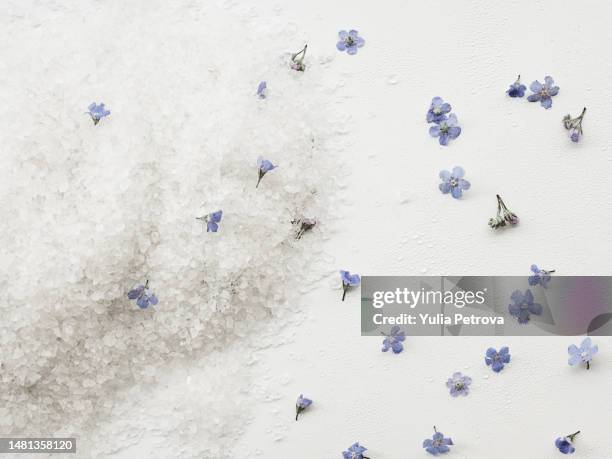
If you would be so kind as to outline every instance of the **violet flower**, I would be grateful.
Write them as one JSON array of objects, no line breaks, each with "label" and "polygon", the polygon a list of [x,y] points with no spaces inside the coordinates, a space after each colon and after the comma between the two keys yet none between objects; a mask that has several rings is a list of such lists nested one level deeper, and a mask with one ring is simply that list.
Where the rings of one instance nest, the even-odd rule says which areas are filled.
[{"label": "violet flower", "polygon": [[262,179],[266,174],[268,172],[276,168],[278,166],[274,166],[270,161],[265,159],[261,156],[260,155],[257,159],[258,173],[258,180],[256,185],[256,189],[258,187]]},{"label": "violet flower", "polygon": [[565,437],[560,437],[555,440],[555,445],[561,453],[566,454],[571,454],[575,452],[575,448],[572,444],[575,437],[581,432],[576,430],[576,432]]},{"label": "violet flower", "polygon": [[471,186],[470,182],[463,178],[465,173],[462,167],[457,166],[453,168],[452,173],[446,170],[440,171],[439,176],[443,183],[439,184],[439,188],[442,193],[446,194],[450,192],[453,198],[457,199],[461,198],[464,190],[469,190]]},{"label": "violet flower", "polygon": [[449,140],[457,138],[461,133],[461,129],[458,125],[458,121],[456,116],[453,112],[446,119],[442,119],[433,126],[431,126],[429,132],[432,137],[439,137],[439,144],[447,147]]},{"label": "violet flower", "polygon": [[449,446],[455,445],[454,444],[451,438],[445,438],[443,434],[437,431],[436,427],[434,425],[434,434],[432,438],[425,439],[422,446],[429,453],[435,456],[449,452],[450,450]]},{"label": "violet flower", "polygon": [[142,309],[146,309],[150,305],[158,305],[158,299],[154,293],[148,288],[149,280],[147,279],[145,284],[138,285],[133,288],[128,292],[127,297],[131,300],[136,300],[136,304]]},{"label": "violet flower", "polygon": [[437,96],[432,99],[431,104],[426,116],[427,123],[438,123],[442,121],[447,119],[446,114],[451,111],[451,104],[447,103],[440,97]]},{"label": "violet flower", "polygon": [[367,448],[360,445],[358,441],[352,445],[345,451],[342,451],[343,459],[370,459],[362,454],[367,450]]},{"label": "violet flower", "polygon": [[586,111],[586,107],[584,107],[581,115],[573,119],[570,114],[566,115],[563,119],[564,127],[570,131],[570,139],[574,142],[578,142],[583,134],[582,126],[582,122]]},{"label": "violet flower", "polygon": [[491,366],[492,370],[498,373],[504,368],[504,364],[509,363],[511,358],[508,347],[504,346],[498,351],[493,348],[488,348],[485,355],[485,362],[487,366]]},{"label": "violet flower", "polygon": [[257,94],[260,99],[265,99],[267,96],[267,85],[266,81],[261,81],[258,86],[257,90]]},{"label": "violet flower", "polygon": [[569,365],[573,366],[582,363],[586,363],[586,369],[590,369],[590,363],[594,356],[598,351],[598,346],[596,345],[592,346],[591,340],[590,336],[584,339],[579,347],[573,344],[568,347],[568,352],[570,356],[568,361]]},{"label": "violet flower", "polygon": [[390,349],[392,349],[393,353],[398,354],[403,351],[403,345],[402,343],[405,339],[405,332],[400,330],[400,326],[393,326],[390,331],[390,334],[386,336],[383,342],[382,352],[386,352]]},{"label": "violet flower", "polygon": [[454,372],[452,377],[448,379],[446,384],[450,391],[451,396],[456,397],[460,395],[467,396],[469,392],[469,387],[472,382],[471,378],[462,374],[461,372]]},{"label": "violet flower", "polygon": [[530,269],[534,274],[528,277],[528,282],[530,286],[535,286],[539,284],[544,288],[547,288],[548,282],[552,279],[550,274],[555,272],[555,270],[544,270],[540,269],[536,264],[532,264]]},{"label": "violet flower", "polygon": [[357,274],[352,274],[348,271],[341,270],[340,272],[342,283],[343,292],[342,301],[345,301],[345,296],[349,288],[357,286],[360,284],[360,276]]},{"label": "violet flower", "polygon": [[349,55],[353,55],[357,53],[357,50],[365,45],[365,40],[361,37],[359,35],[357,30],[351,30],[347,32],[346,30],[341,30],[338,34],[340,40],[338,41],[336,46],[339,51],[346,51]]},{"label": "violet flower", "polygon": [[528,288],[523,294],[519,289],[514,291],[511,296],[512,303],[508,307],[509,313],[517,319],[519,324],[525,324],[529,322],[531,314],[536,315],[541,315],[543,307],[538,303],[535,304],[533,294]]},{"label": "violet flower", "polygon": [[540,101],[541,106],[546,109],[550,109],[552,105],[552,96],[556,96],[559,91],[559,87],[554,85],[554,81],[552,77],[546,75],[544,85],[537,80],[531,83],[530,89],[533,93],[527,97],[529,102],[533,102]]},{"label": "violet flower", "polygon": [[302,396],[304,395],[302,394],[301,393],[296,402],[296,415],[295,420],[297,421],[300,414],[305,410],[312,404],[312,400],[311,400]]},{"label": "violet flower", "polygon": [[93,121],[96,126],[102,118],[107,116],[111,114],[111,112],[105,108],[105,104],[102,102],[98,105],[94,102],[89,105],[87,114],[89,114]]},{"label": "violet flower", "polygon": [[506,92],[510,97],[515,98],[521,98],[525,95],[526,86],[520,83],[520,75],[518,75],[517,79],[509,88]]},{"label": "violet flower", "polygon": [[196,219],[204,221],[207,225],[207,232],[217,232],[219,225],[218,225],[222,218],[223,212],[222,210],[218,210],[220,211],[213,212],[207,215],[200,217],[196,217]]}]

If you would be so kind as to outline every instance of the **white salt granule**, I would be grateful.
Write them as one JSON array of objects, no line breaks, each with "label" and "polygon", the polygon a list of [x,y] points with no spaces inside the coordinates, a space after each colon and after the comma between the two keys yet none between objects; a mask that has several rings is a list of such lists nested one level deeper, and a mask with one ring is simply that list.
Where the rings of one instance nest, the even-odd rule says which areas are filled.
[{"label": "white salt granule", "polygon": [[[336,134],[344,122],[330,111],[334,88],[323,83],[326,62],[318,61],[316,50],[308,49],[306,73],[289,70],[287,55],[304,44],[303,37],[289,32],[282,19],[247,8],[187,1],[171,3],[129,2],[120,6],[86,0],[65,4],[13,3],[0,20],[5,42],[20,43],[20,47],[4,46],[0,77],[2,152],[0,156],[0,248],[0,431],[5,435],[75,435],[80,438],[83,456],[129,450],[143,430],[154,429],[161,438],[179,436],[184,442],[180,457],[223,457],[244,423],[252,393],[246,390],[249,372],[244,348],[223,358],[224,347],[239,340],[263,347],[274,340],[261,330],[269,322],[279,329],[290,320],[299,288],[316,277],[316,229],[296,242],[291,220],[304,214],[324,222],[336,187],[335,172],[341,169],[332,154],[342,141]],[[149,385],[159,380],[169,366],[201,360],[207,379],[199,381],[190,394],[173,393],[169,384],[167,402],[146,404]],[[129,288],[148,279],[160,304],[143,311],[125,297]],[[224,211],[218,234],[208,233],[195,217],[220,209]],[[95,126],[84,111],[91,101],[104,101],[112,113]],[[103,425],[96,435],[120,438],[118,443],[98,442],[86,432],[112,414],[123,422]],[[256,191],[258,154],[279,166],[267,174]],[[255,93],[260,80],[268,81],[269,97],[262,101]],[[119,398],[130,414],[113,411]]]}]

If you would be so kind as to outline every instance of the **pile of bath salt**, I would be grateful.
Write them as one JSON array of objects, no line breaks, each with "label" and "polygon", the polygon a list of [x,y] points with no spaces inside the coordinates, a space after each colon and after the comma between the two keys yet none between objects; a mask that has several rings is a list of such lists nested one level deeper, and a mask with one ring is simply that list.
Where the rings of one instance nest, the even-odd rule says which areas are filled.
[{"label": "pile of bath salt", "polygon": [[[262,324],[277,321],[280,328],[290,320],[298,293],[317,276],[317,242],[323,234],[339,168],[332,152],[339,147],[342,122],[329,106],[336,87],[324,83],[332,56],[309,51],[305,73],[289,69],[289,52],[298,50],[305,42],[279,15],[270,20],[270,12],[181,1],[158,8],[146,8],[136,2],[113,8],[111,4],[86,1],[67,6],[13,4],[14,14],[3,18],[4,35],[21,44],[20,49],[8,46],[0,70],[0,125],[2,141],[0,196],[0,314],[0,431],[6,435],[68,435],[78,433],[103,419],[113,409],[115,393],[155,382],[169,363],[205,356],[252,335]],[[160,303],[143,311],[125,297],[129,288],[148,280]],[[95,126],[84,112],[91,101],[104,101],[112,114]],[[307,237],[295,240],[295,217],[317,217],[321,223]],[[217,233],[208,233],[198,217],[222,209],[224,213]],[[279,166],[264,177],[258,188],[256,159],[260,154]],[[255,93],[260,80],[267,80],[268,98],[260,99]],[[31,55],[40,56],[39,66],[31,66]],[[217,401],[231,394],[216,393]]]}]

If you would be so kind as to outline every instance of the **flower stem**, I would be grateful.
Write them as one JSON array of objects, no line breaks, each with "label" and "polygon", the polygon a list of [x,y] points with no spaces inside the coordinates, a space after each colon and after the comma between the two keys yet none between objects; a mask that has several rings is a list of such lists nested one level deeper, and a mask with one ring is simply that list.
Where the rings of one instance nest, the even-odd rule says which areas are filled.
[{"label": "flower stem", "polygon": [[346,300],[345,299],[346,294],[348,289],[348,285],[344,284],[343,285],[343,292],[342,301]]},{"label": "flower stem", "polygon": [[574,438],[575,437],[581,432],[579,431],[576,432],[567,436],[570,440],[570,442],[573,442]]},{"label": "flower stem", "polygon": [[[305,57],[306,52],[307,48],[307,43],[302,50],[296,53],[292,56],[292,61],[301,63]],[[300,61],[296,61],[296,58],[302,54],[302,57],[298,60]]]},{"label": "flower stem", "polygon": [[497,211],[497,215],[500,216],[502,210],[502,206],[505,207],[503,203],[503,201],[500,195],[498,194],[495,196],[497,197],[498,205]]},{"label": "flower stem", "polygon": [[588,370],[590,369],[590,361],[587,361],[586,364],[587,371]]},{"label": "flower stem", "polygon": [[498,208],[500,205],[502,209],[509,212],[509,211],[505,204],[500,195],[497,195],[498,203]]}]

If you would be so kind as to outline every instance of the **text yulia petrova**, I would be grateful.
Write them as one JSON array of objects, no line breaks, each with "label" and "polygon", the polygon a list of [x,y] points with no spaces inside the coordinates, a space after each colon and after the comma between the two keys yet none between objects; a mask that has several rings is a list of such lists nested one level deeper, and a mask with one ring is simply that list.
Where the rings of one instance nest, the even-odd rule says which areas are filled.
[{"label": "text yulia petrova", "polygon": [[504,325],[504,318],[500,316],[478,316],[471,314],[465,314],[457,313],[448,315],[444,314],[432,314],[426,313],[410,314],[404,313],[392,316],[385,316],[383,313],[373,314],[373,323],[376,325]]}]

